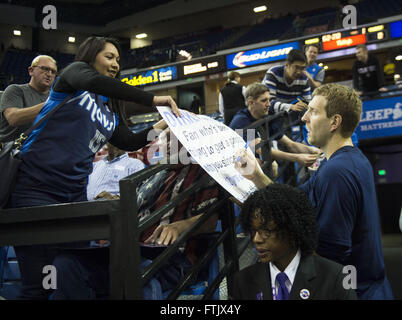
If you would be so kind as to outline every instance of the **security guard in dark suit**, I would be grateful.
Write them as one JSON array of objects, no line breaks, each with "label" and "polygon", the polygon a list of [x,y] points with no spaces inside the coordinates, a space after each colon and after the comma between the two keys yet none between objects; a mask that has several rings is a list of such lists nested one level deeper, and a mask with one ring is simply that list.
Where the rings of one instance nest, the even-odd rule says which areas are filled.
[{"label": "security guard in dark suit", "polygon": [[309,201],[308,197],[300,190],[285,184],[270,184],[269,186],[254,193],[244,202],[240,218],[243,229],[248,231],[255,246],[259,261],[235,274],[231,298],[241,300],[352,300],[356,299],[356,270],[351,266],[346,267],[322,257],[318,256],[313,253],[317,244],[318,230],[314,209]]}]

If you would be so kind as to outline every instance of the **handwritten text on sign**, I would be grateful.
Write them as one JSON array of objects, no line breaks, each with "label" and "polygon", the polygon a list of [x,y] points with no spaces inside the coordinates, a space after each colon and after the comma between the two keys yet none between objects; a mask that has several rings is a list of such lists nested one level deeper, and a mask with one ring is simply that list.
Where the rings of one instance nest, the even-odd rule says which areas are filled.
[{"label": "handwritten text on sign", "polygon": [[216,181],[239,201],[244,202],[252,192],[256,190],[255,185],[238,173],[234,166],[236,159],[235,152],[244,147],[244,140],[235,131],[223,124],[209,117],[202,115],[195,115],[181,109],[182,117],[175,117],[170,108],[166,107],[158,107],[158,110],[168,125],[170,129],[187,150],[195,161]]}]

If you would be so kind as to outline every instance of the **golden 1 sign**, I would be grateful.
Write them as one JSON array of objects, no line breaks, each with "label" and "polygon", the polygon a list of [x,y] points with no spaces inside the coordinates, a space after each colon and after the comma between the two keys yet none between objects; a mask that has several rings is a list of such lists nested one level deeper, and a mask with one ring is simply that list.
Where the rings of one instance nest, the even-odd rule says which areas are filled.
[{"label": "golden 1 sign", "polygon": [[157,69],[150,70],[125,76],[121,80],[121,81],[130,85],[135,86],[140,86],[147,85],[156,84],[177,79],[177,66],[171,66]]}]

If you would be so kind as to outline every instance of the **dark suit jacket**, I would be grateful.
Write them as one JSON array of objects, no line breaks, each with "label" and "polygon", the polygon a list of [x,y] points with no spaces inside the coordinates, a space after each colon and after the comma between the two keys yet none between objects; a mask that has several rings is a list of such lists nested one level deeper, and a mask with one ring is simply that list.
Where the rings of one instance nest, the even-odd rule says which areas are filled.
[{"label": "dark suit jacket", "polygon": [[[303,300],[300,294],[302,289],[307,289],[309,293],[308,300],[352,300],[356,299],[356,295],[353,289],[345,290],[342,284],[344,277],[348,275],[342,273],[343,266],[327,259],[322,257],[310,254],[305,256],[302,255],[290,294],[290,300]],[[262,292],[262,300],[272,300],[271,281],[269,265],[259,262],[246,268],[235,274],[232,299],[241,300],[258,300],[257,296],[261,297]]]}]

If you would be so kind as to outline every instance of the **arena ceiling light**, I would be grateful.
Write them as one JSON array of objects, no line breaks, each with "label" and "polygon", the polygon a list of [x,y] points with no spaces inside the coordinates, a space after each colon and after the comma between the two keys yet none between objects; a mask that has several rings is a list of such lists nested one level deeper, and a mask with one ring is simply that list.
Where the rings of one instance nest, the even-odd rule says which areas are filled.
[{"label": "arena ceiling light", "polygon": [[192,59],[192,55],[188,52],[185,50],[181,50],[177,53],[180,53],[178,54],[184,57],[188,60],[191,60]]},{"label": "arena ceiling light", "polygon": [[19,30],[13,30],[13,34],[16,36],[21,36],[21,31]]},{"label": "arena ceiling light", "polygon": [[395,60],[399,61],[402,60],[402,55],[399,55],[395,57]]},{"label": "arena ceiling light", "polygon": [[147,37],[148,35],[145,33],[139,33],[141,34],[137,34],[136,37],[138,39],[142,39]]},{"label": "arena ceiling light", "polygon": [[68,42],[73,43],[75,43],[75,39],[76,41],[75,37],[71,36],[68,37]]},{"label": "arena ceiling light", "polygon": [[254,8],[253,11],[256,13],[263,12],[267,10],[267,6],[263,5],[264,6],[259,6]]}]

